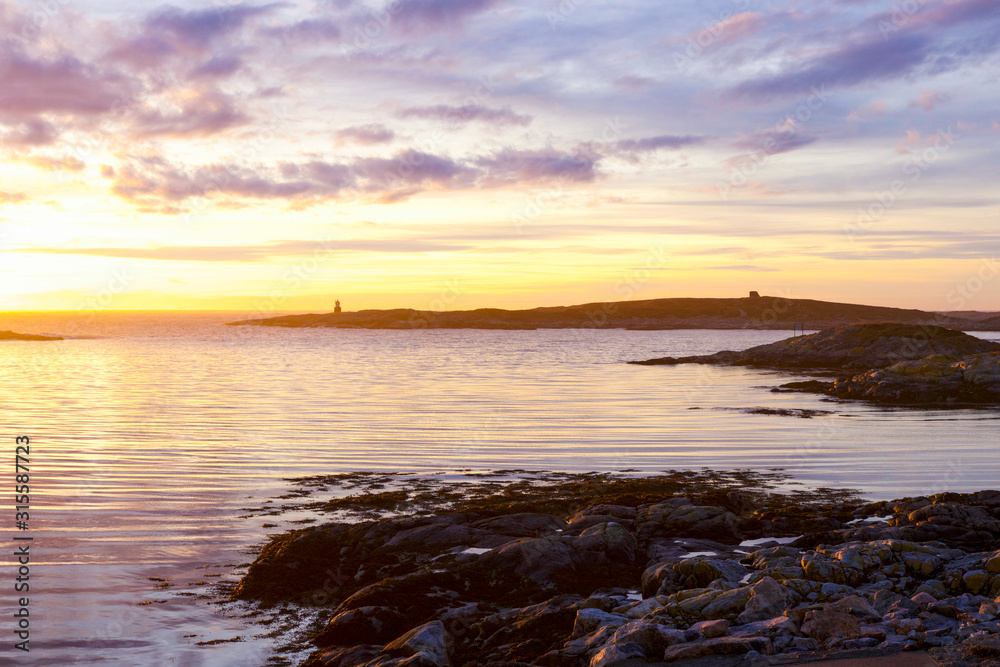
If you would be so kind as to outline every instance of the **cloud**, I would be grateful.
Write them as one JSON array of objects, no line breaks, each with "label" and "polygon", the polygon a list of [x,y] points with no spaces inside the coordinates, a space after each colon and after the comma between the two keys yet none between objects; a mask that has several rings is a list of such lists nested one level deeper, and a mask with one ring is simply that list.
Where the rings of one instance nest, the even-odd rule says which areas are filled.
[{"label": "cloud", "polygon": [[293,44],[302,41],[330,42],[340,40],[342,33],[341,26],[336,22],[325,19],[307,19],[285,26],[267,28],[262,32]]},{"label": "cloud", "polygon": [[42,146],[51,144],[56,140],[58,133],[52,124],[40,118],[32,118],[14,126],[13,129],[0,137],[4,144],[10,146],[27,147]]},{"label": "cloud", "polygon": [[787,119],[781,126],[759,130],[732,143],[732,147],[753,153],[770,155],[784,153],[809,145],[815,142],[817,138],[800,132],[792,119]]},{"label": "cloud", "polygon": [[451,106],[442,105],[425,107],[414,107],[403,109],[398,115],[403,118],[415,118],[431,120],[439,120],[455,124],[462,124],[474,121],[481,121],[497,125],[529,125],[533,117],[514,113],[510,108],[493,109],[477,105]]},{"label": "cloud", "polygon": [[172,165],[160,157],[136,158],[114,171],[113,193],[149,209],[173,213],[179,212],[177,204],[195,198],[215,199],[219,198],[284,199],[291,201],[318,200],[372,196],[381,203],[394,203],[428,190],[461,190],[561,182],[576,183],[591,182],[596,178],[595,165],[598,159],[563,153],[550,149],[536,151],[507,149],[490,155],[458,160],[409,149],[388,157],[366,157],[343,163],[316,160],[300,163],[283,163],[276,169],[218,164],[189,169]]},{"label": "cloud", "polygon": [[617,151],[638,153],[654,151],[663,148],[676,149],[692,145],[704,143],[704,137],[689,135],[660,135],[639,139],[620,140],[613,145]]},{"label": "cloud", "polygon": [[161,136],[206,136],[248,123],[251,118],[235,107],[232,99],[217,91],[208,91],[199,94],[192,99],[187,100],[180,108],[164,111],[153,109],[137,114],[133,122],[132,131],[136,136],[144,137]]},{"label": "cloud", "polygon": [[267,13],[281,5],[275,4],[261,6],[219,6],[197,10],[185,11],[179,8],[170,6],[160,9],[146,19],[144,28],[147,32],[159,36],[168,36],[177,43],[200,50],[208,48],[218,38],[241,28],[248,19]]},{"label": "cloud", "polygon": [[886,102],[875,101],[850,113],[847,117],[848,121],[856,122],[870,118],[884,116],[887,106]]},{"label": "cloud", "polygon": [[948,96],[929,90],[925,90],[920,93],[918,100],[909,104],[910,108],[920,108],[926,111],[931,111],[938,106],[948,100]]},{"label": "cloud", "polygon": [[102,71],[71,56],[65,56],[49,60],[40,60],[16,53],[8,53],[0,62],[0,115],[23,119],[37,114],[50,113],[60,113],[84,116],[95,116],[109,111],[124,97],[125,81],[122,77]]},{"label": "cloud", "polygon": [[341,143],[350,142],[362,145],[370,145],[390,142],[394,139],[395,134],[392,130],[381,124],[366,124],[368,125],[353,126],[342,129],[336,132],[335,136]]},{"label": "cloud", "polygon": [[732,271],[772,272],[779,271],[779,269],[767,267],[762,267],[754,265],[724,265],[722,266],[717,266],[703,267],[703,270]]},{"label": "cloud", "polygon": [[912,71],[927,59],[931,49],[931,39],[921,34],[901,34],[884,39],[878,38],[841,48],[810,60],[803,66],[788,71],[738,84],[727,91],[726,96],[731,99],[743,99],[754,102],[764,102],[776,97],[814,94],[815,90],[826,86],[837,87],[900,77]]},{"label": "cloud", "polygon": [[61,254],[169,261],[263,262],[275,257],[312,256],[318,251],[336,252],[341,251],[387,253],[449,252],[468,250],[471,246],[458,244],[416,240],[349,240],[327,241],[294,240],[290,241],[278,241],[266,244],[242,246],[163,246],[148,248],[108,247],[59,248],[41,247],[27,247],[14,249],[15,252],[38,254]]},{"label": "cloud", "polygon": [[551,181],[590,182],[596,179],[595,165],[598,158],[565,154],[553,150],[531,151],[521,151],[508,149],[489,157],[477,159],[476,164],[485,171],[483,183],[488,187],[517,184],[543,184]]},{"label": "cloud", "polygon": [[721,46],[741,41],[759,33],[767,26],[768,22],[761,13],[753,12],[744,12],[729,17],[711,26],[690,35],[686,39],[691,41],[703,48],[709,48]]},{"label": "cloud", "polygon": [[8,192],[0,191],[0,204],[15,204],[27,200],[27,195],[22,192]]},{"label": "cloud", "polygon": [[393,19],[410,30],[422,28],[451,28],[459,25],[469,18],[479,13],[486,11],[499,4],[499,0],[409,0],[397,5],[398,11]]},{"label": "cloud", "polygon": [[237,72],[242,67],[243,63],[240,57],[232,55],[226,56],[217,56],[199,66],[192,70],[190,76],[195,79],[204,78],[221,78],[229,76]]}]

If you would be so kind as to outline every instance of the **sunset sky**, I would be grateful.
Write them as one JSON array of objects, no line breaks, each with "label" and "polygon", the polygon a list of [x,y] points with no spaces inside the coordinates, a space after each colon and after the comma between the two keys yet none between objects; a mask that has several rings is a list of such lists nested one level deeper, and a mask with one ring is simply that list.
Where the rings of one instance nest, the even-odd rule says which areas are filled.
[{"label": "sunset sky", "polygon": [[181,3],[136,10],[102,0],[0,1],[0,309],[145,309],[330,310],[335,297],[348,309],[517,307],[679,296],[742,296],[748,292],[940,310],[999,310],[1000,3],[995,0],[888,0],[522,1],[448,0]]}]

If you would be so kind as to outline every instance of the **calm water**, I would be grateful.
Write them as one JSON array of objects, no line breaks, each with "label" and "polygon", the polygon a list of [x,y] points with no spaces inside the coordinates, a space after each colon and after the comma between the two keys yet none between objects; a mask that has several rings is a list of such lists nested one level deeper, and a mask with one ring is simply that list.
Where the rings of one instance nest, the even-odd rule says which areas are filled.
[{"label": "calm water", "polygon": [[[261,540],[268,518],[237,519],[241,508],[285,491],[284,477],[359,470],[404,470],[445,473],[461,468],[522,468],[573,471],[699,467],[783,467],[804,484],[862,488],[874,498],[1000,487],[1000,453],[995,446],[1000,410],[914,411],[825,402],[818,396],[769,393],[768,388],[787,380],[784,374],[700,366],[646,367],[625,365],[623,360],[739,349],[784,338],[787,332],[733,331],[383,331],[220,327],[244,314],[104,314],[95,318],[58,314],[0,315],[0,329],[78,336],[53,343],[0,343],[0,441],[3,445],[3,475],[12,487],[14,435],[32,436],[31,661],[11,649],[12,622],[0,621],[0,664],[66,665],[259,665],[265,663],[269,641],[252,638],[265,630],[242,624],[196,596],[231,568],[202,567],[246,562],[245,548]],[[743,413],[751,407],[808,408],[833,412],[813,419]],[[8,591],[14,572],[5,559],[0,587]],[[2,618],[11,619],[11,593],[0,596]],[[208,646],[196,642],[236,637],[247,641]],[[156,590],[150,576],[171,580],[168,590]],[[2,513],[13,524],[12,507]]]}]

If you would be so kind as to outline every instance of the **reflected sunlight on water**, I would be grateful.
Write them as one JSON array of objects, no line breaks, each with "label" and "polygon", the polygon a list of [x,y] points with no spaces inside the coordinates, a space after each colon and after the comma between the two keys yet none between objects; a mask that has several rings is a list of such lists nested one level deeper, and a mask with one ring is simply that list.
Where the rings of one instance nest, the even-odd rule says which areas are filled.
[{"label": "reflected sunlight on water", "polygon": [[[769,393],[786,375],[737,368],[629,366],[624,360],[740,349],[786,337],[787,331],[387,331],[219,327],[243,314],[111,314],[88,320],[65,314],[5,315],[0,329],[80,337],[51,343],[0,343],[3,437],[32,436],[32,529],[38,540],[39,606],[33,613],[34,664],[115,664],[262,665],[264,640],[199,648],[195,642],[262,632],[218,613],[187,593],[205,593],[204,577],[231,571],[223,566],[249,560],[241,550],[263,538],[262,518],[238,519],[240,508],[284,491],[283,477],[361,470],[453,471],[462,468],[520,468],[574,471],[692,467],[783,467],[805,484],[859,487],[877,498],[989,488],[1000,478],[1000,455],[993,446],[997,410],[915,411],[826,402],[817,396]],[[811,419],[740,412],[755,407],[826,409],[833,413]],[[155,590],[149,576],[172,580],[169,590]]]}]

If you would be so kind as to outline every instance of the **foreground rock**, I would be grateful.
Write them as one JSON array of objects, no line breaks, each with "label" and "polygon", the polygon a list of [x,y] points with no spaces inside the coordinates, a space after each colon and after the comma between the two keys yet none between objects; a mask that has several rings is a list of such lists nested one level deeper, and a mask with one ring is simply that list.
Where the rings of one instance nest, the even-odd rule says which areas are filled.
[{"label": "foreground rock", "polygon": [[[328,624],[311,639],[319,649],[306,665],[351,666],[528,664],[603,667],[708,657],[877,649],[882,652],[928,649],[945,665],[959,665],[970,656],[1000,655],[1000,490],[872,503],[851,499],[836,506],[790,505],[779,496],[730,494],[723,506],[704,504],[706,495],[662,497],[651,502],[586,504],[559,515],[519,512],[487,516],[472,511],[318,526],[274,538],[249,569],[235,593],[236,598],[266,602],[296,602],[325,609]],[[785,545],[759,538],[793,536]],[[756,546],[739,546],[746,536],[757,537]]]},{"label": "foreground rock", "polygon": [[0,331],[0,340],[40,341],[64,340],[60,337],[39,335],[17,333],[12,331]]}]

